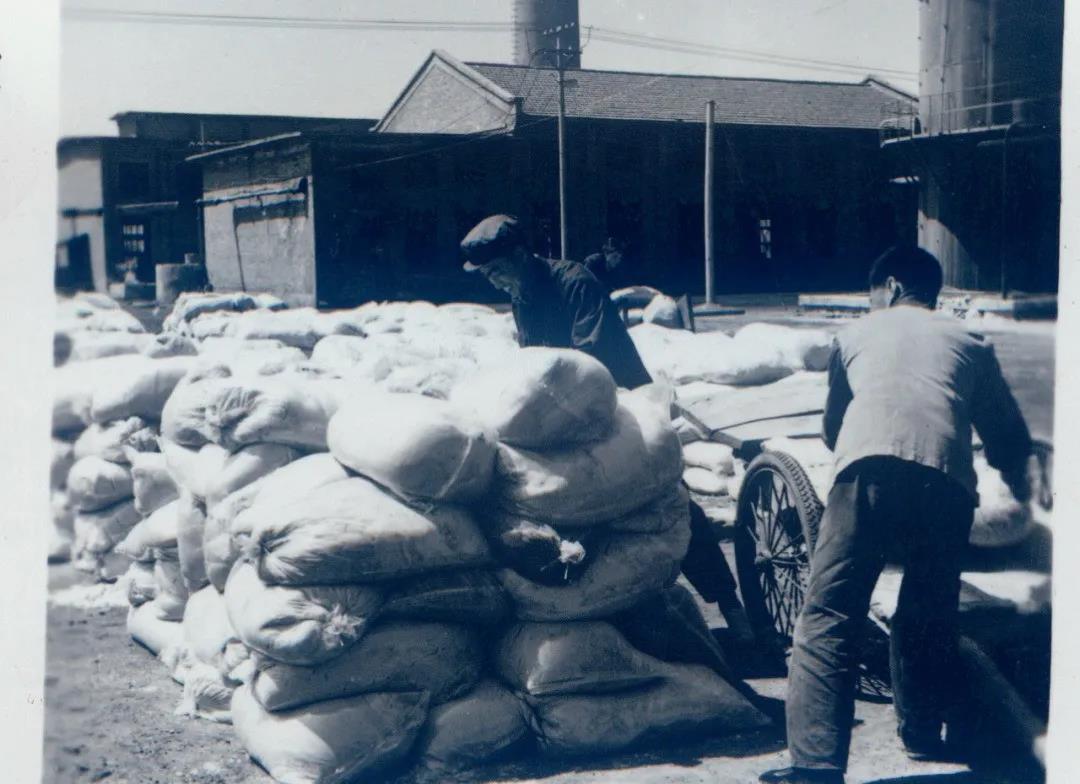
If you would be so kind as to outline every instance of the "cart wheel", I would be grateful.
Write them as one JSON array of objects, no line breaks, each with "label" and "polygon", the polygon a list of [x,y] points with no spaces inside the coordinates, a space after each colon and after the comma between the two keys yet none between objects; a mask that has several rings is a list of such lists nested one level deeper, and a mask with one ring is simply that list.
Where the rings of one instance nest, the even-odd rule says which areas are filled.
[{"label": "cart wheel", "polygon": [[789,645],[809,579],[810,557],[813,550],[823,508],[804,470],[791,455],[779,451],[763,452],[749,464],[737,499],[735,550],[737,574],[743,601],[751,623],[758,628],[774,628],[785,645]]}]

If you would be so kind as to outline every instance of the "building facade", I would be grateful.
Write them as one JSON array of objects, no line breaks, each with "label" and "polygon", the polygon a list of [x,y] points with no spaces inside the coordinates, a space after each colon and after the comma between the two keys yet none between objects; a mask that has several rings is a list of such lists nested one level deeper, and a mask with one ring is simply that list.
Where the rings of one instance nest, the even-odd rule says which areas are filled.
[{"label": "building facade", "polygon": [[[567,87],[567,257],[579,259],[598,250],[609,235],[628,243],[627,261],[634,279],[676,294],[703,292],[705,108],[710,99],[716,106],[713,195],[717,292],[862,289],[869,260],[896,241],[915,237],[916,190],[889,184],[890,174],[880,152],[880,125],[896,101],[914,107],[914,98],[873,80],[855,84],[736,79],[575,70]],[[463,63],[437,50],[424,63],[371,133],[333,134],[310,132],[193,156],[203,173],[206,257],[212,285],[252,285],[252,272],[239,279],[238,251],[273,273],[273,280],[256,278],[283,296],[296,285],[295,299],[312,304],[349,304],[375,298],[473,299],[492,295],[460,271],[457,242],[476,221],[493,212],[512,212],[521,218],[537,253],[559,255],[558,159],[555,138],[558,72],[551,68]],[[289,207],[259,212],[271,200],[295,202]],[[288,271],[290,261],[307,272]]]}]

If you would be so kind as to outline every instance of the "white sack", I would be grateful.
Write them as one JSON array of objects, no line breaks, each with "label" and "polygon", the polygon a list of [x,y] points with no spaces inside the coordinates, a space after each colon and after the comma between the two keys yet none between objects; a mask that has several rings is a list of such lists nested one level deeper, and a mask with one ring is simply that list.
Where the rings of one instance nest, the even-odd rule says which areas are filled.
[{"label": "white sack", "polygon": [[739,343],[758,348],[763,352],[772,353],[778,349],[788,366],[794,370],[823,371],[827,369],[833,343],[833,336],[825,330],[795,328],[781,325],[762,323],[752,323],[744,326],[735,333],[734,338]]},{"label": "white sack", "polygon": [[168,468],[165,455],[159,452],[135,453],[129,451],[128,456],[131,462],[131,471],[136,509],[143,515],[147,516],[178,498],[179,490]]},{"label": "white sack", "polygon": [[213,586],[207,586],[191,594],[186,604],[182,623],[185,643],[188,651],[199,661],[221,669],[224,661],[225,651],[228,645],[240,641],[232,626],[227,613],[225,601]]},{"label": "white sack", "polygon": [[98,385],[118,376],[132,372],[146,361],[144,357],[136,355],[113,356],[84,362],[70,362],[54,371],[54,391],[52,424],[54,433],[59,434],[82,429],[91,422],[91,409],[94,390]]},{"label": "white sack", "polygon": [[167,400],[181,379],[193,365],[191,357],[181,356],[159,359],[143,358],[143,362],[134,366],[125,374],[102,380],[94,388],[91,407],[91,419],[96,422],[105,422],[123,417],[138,416],[148,419],[158,419]]},{"label": "white sack", "polygon": [[435,773],[445,773],[479,765],[499,757],[523,744],[529,738],[529,729],[524,717],[524,706],[511,692],[493,680],[484,680],[471,692],[465,696],[433,708],[416,747],[421,766]]},{"label": "white sack", "polygon": [[145,356],[157,359],[182,356],[194,356],[199,353],[196,343],[188,337],[177,334],[163,333],[154,336],[140,351]]},{"label": "white sack", "polygon": [[155,599],[158,593],[158,587],[154,575],[153,562],[134,562],[120,579],[127,584],[127,596],[129,603],[132,607],[138,607]]},{"label": "white sack", "polygon": [[1033,529],[1032,507],[1030,502],[1022,503],[1016,499],[998,471],[990,466],[981,453],[976,455],[974,464],[976,472],[979,504],[975,511],[973,524],[969,538],[971,544],[978,547],[1005,547],[1017,544],[1025,539]]},{"label": "white sack", "polygon": [[424,511],[407,506],[367,480],[358,477],[333,482],[274,508],[260,508],[260,518],[252,529],[249,554],[256,561],[260,576],[269,583],[302,584],[333,584],[367,582],[399,578],[428,571],[486,565],[489,559],[488,546],[468,513],[456,507],[436,507]]},{"label": "white sack", "polygon": [[72,506],[82,512],[92,512],[132,498],[133,486],[130,468],[95,456],[81,458],[74,464],[68,474],[67,490]]},{"label": "white sack", "polygon": [[184,581],[180,562],[175,551],[166,554],[159,551],[154,562],[154,574],[159,593],[152,603],[155,616],[161,619],[178,622],[182,620],[185,606],[190,593]]},{"label": "white sack", "polygon": [[235,691],[231,706],[232,721],[238,737],[251,756],[281,784],[339,784],[368,780],[386,767],[403,760],[412,747],[427,716],[427,697],[421,693],[380,693],[320,703],[289,712],[271,713],[262,709],[246,684]]},{"label": "white sack", "polygon": [[188,491],[183,490],[177,502],[177,547],[181,572],[185,585],[189,592],[195,592],[208,584],[202,548],[206,511],[204,504]]},{"label": "white sack", "polygon": [[464,694],[478,683],[484,658],[480,643],[475,633],[462,626],[445,624],[392,622],[378,625],[367,633],[358,643],[334,659],[314,666],[298,666],[266,661],[260,662],[251,683],[252,694],[265,709],[273,711],[285,710],[328,700],[376,692],[427,692],[431,705],[437,705]]},{"label": "white sack", "polygon": [[656,498],[678,481],[682,471],[681,446],[668,418],[649,405],[639,404],[628,405],[628,400],[617,407],[613,431],[606,439],[575,448],[540,452],[500,444],[497,454],[495,491],[498,504],[512,514],[557,525],[590,525],[624,515]]},{"label": "white sack", "polygon": [[642,319],[644,323],[654,324],[661,327],[678,329],[683,327],[682,319],[676,299],[663,294],[656,294],[644,308],[642,314]]},{"label": "white sack", "polygon": [[127,620],[127,629],[130,636],[138,643],[146,648],[156,656],[167,649],[179,647],[183,642],[183,631],[181,623],[174,621],[161,620],[154,612],[153,601],[138,607],[133,607],[128,611]]},{"label": "white sack", "polygon": [[616,407],[616,385],[611,375],[600,361],[577,350],[531,347],[518,351],[486,372],[466,380],[454,390],[453,401],[457,404],[474,410],[482,422],[497,433],[500,441],[517,446],[535,449],[552,448],[596,440],[606,435],[611,429]]},{"label": "white sack", "polygon": [[590,548],[588,566],[575,582],[561,586],[544,586],[527,579],[510,569],[499,570],[497,574],[513,600],[518,619],[538,621],[567,621],[603,618],[632,606],[672,584],[678,576],[690,541],[689,513],[686,517],[660,534],[611,533]]},{"label": "white sack", "polygon": [[705,468],[692,466],[685,469],[683,473],[683,481],[691,491],[704,495],[711,495],[716,496],[728,494],[730,478],[721,476]]},{"label": "white sack", "polygon": [[50,473],[50,490],[60,490],[65,487],[68,474],[76,459],[73,444],[68,441],[52,438],[52,455]]},{"label": "white sack", "polygon": [[658,663],[669,673],[663,681],[643,688],[606,695],[582,695],[526,698],[533,712],[529,715],[542,752],[555,756],[593,755],[640,748],[646,745],[671,740],[682,742],[693,737],[759,729],[769,724],[769,720],[730,685],[706,667],[694,665],[675,665]]},{"label": "white sack", "polygon": [[608,623],[598,621],[573,623],[520,623],[510,627],[496,645],[493,658],[498,676],[516,691],[538,697],[577,694],[597,694],[624,691],[655,683],[664,677],[665,672],[661,662],[634,649],[618,631]]},{"label": "white sack", "polygon": [[140,416],[112,421],[106,424],[92,424],[83,431],[75,442],[73,447],[76,460],[91,456],[96,456],[114,463],[126,464],[131,462],[130,453],[137,452],[152,451],[156,449],[156,432]]},{"label": "white sack", "polygon": [[641,324],[630,329],[629,333],[643,361],[653,377],[665,378],[679,386],[695,381],[742,386],[751,386],[768,384],[792,374],[795,370],[778,347],[760,346],[749,340],[738,341],[720,332],[693,333],[683,330],[671,330],[652,324]]},{"label": "white sack", "polygon": [[179,504],[177,499],[162,506],[139,522],[116,547],[118,551],[135,561],[151,562],[156,559],[155,550],[174,549],[178,547],[177,541],[178,521],[177,515]]},{"label": "white sack", "polygon": [[405,498],[443,502],[462,502],[479,498],[486,493],[492,477],[495,451],[495,437],[473,418],[446,402],[419,395],[369,393],[354,398],[340,408],[328,425],[327,442],[331,453],[342,464]]},{"label": "white sack", "polygon": [[225,586],[224,599],[229,618],[240,639],[250,647],[278,661],[294,664],[311,665],[338,657],[362,637],[379,608],[383,595],[379,589],[365,586],[309,586],[301,588],[264,585],[252,564],[240,562],[234,567]]},{"label": "white sack", "polygon": [[734,472],[734,459],[732,447],[723,444],[705,441],[697,441],[684,445],[683,450],[684,464],[688,467],[699,467],[707,470],[719,476],[732,476]]}]

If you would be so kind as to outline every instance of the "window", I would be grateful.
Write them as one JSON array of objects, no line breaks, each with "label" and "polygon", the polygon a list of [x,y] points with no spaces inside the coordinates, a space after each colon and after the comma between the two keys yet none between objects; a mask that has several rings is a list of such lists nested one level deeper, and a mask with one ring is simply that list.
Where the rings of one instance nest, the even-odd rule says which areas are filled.
[{"label": "window", "polygon": [[758,219],[759,250],[761,257],[767,259],[772,259],[772,229],[771,218],[762,218]]},{"label": "window", "polygon": [[124,272],[137,270],[147,256],[147,233],[145,223],[127,223],[122,225],[122,236],[123,258],[120,265],[120,269]]}]

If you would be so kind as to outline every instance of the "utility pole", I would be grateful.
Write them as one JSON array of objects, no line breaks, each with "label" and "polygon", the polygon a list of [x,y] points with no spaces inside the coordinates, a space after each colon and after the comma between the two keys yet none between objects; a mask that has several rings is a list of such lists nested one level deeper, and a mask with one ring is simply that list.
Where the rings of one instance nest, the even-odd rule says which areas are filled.
[{"label": "utility pole", "polygon": [[714,146],[714,124],[715,102],[711,100],[706,103],[705,138],[704,199],[704,241],[705,273],[705,303],[710,306],[714,301],[713,215]]},{"label": "utility pole", "polygon": [[548,36],[555,33],[556,43],[554,52],[558,79],[558,106],[557,125],[559,213],[560,235],[560,258],[566,260],[568,252],[566,205],[566,172],[565,127],[565,72],[563,56],[565,52],[561,47],[561,32],[577,23],[573,22],[544,30],[541,35]]}]

